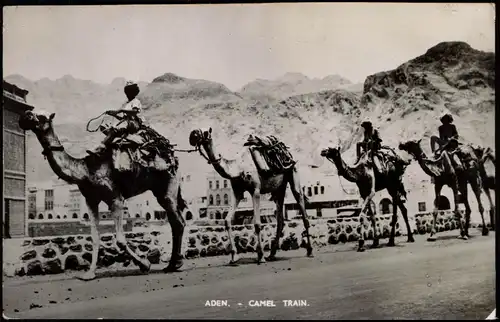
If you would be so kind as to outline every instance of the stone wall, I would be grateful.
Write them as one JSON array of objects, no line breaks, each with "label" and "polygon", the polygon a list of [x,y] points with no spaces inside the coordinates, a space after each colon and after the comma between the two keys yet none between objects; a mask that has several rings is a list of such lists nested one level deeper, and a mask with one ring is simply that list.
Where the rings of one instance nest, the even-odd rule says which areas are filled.
[{"label": "stone wall", "polygon": [[[88,268],[92,257],[92,238],[86,234],[73,236],[26,239],[18,246],[10,249],[10,256],[4,255],[4,274],[9,276],[18,275],[25,275],[56,274],[68,270],[80,270]],[[190,226],[185,229],[183,248],[184,256],[189,259],[199,257],[228,255],[229,243],[227,233],[223,226],[210,226],[206,227]],[[356,241],[359,235],[358,217],[341,217],[333,219],[310,220],[311,226],[310,231],[314,248],[318,248],[326,245]],[[169,261],[171,249],[171,235],[160,230],[144,233],[125,233],[131,248],[140,256],[149,260],[153,264]],[[125,267],[131,264],[131,257],[116,246],[113,234],[102,234],[101,239],[101,246],[99,252],[98,267],[120,266]],[[280,240],[280,251],[298,249],[305,246],[304,230],[302,221],[286,221],[283,236]],[[254,252],[257,241],[253,225],[232,227],[234,239],[238,253]],[[414,222],[410,223],[414,233],[425,234],[431,231],[432,217],[430,213],[416,214]],[[438,232],[448,230],[457,229],[458,226],[452,212],[441,212],[438,217]],[[378,215],[376,219],[378,235],[388,239],[390,232],[390,223],[391,215]],[[263,226],[262,239],[264,249],[268,251],[275,234],[276,224],[268,224]],[[401,217],[396,227],[396,236],[406,234],[406,229]],[[374,230],[370,227],[366,232],[366,239],[372,239]]]},{"label": "stone wall", "polygon": [[[90,234],[90,224],[85,224],[79,221],[62,221],[60,222],[30,222],[28,225],[28,233],[29,237],[59,236],[72,235],[78,235],[82,234],[85,235]],[[106,224],[101,223],[98,229],[101,234],[115,232],[114,223]],[[124,231],[132,231],[133,222],[129,220],[124,225]]]}]

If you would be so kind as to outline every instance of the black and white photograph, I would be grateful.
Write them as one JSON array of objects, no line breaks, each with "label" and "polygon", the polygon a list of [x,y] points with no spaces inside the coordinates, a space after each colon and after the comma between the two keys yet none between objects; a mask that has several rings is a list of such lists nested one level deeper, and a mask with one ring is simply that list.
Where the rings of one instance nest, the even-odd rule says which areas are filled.
[{"label": "black and white photograph", "polygon": [[495,75],[495,3],[415,3],[299,2],[279,3],[3,6],[3,94],[2,313],[8,319],[107,319],[370,320],[388,319],[496,320]]}]

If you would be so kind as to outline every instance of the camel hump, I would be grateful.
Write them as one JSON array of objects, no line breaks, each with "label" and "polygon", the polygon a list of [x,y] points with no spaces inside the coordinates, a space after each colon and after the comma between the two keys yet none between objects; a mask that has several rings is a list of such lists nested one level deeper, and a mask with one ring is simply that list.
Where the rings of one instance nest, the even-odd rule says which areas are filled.
[{"label": "camel hump", "polygon": [[113,158],[113,164],[115,168],[120,171],[130,171],[139,168],[149,168],[162,171],[165,170],[170,171],[173,175],[177,171],[178,165],[178,160],[174,152],[174,145],[167,139],[151,128],[145,127],[134,134],[130,134],[113,143],[111,147]]},{"label": "camel hump", "polygon": [[263,138],[255,136],[250,136],[248,140],[245,144],[245,146],[250,146],[255,147],[251,150],[252,152],[253,160],[259,172],[263,172],[277,174],[282,173],[292,168],[296,163],[296,162],[286,146],[274,136],[270,135]]}]

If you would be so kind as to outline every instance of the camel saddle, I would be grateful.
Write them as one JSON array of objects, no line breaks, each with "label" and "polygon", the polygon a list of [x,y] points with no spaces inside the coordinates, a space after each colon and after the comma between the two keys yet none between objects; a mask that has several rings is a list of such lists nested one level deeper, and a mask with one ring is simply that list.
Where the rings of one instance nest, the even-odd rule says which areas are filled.
[{"label": "camel saddle", "polygon": [[270,173],[277,174],[285,172],[294,166],[296,162],[286,146],[274,136],[269,136],[262,138],[251,135],[243,145],[249,147],[256,166],[259,172],[264,173]]},{"label": "camel saddle", "polygon": [[149,127],[144,126],[137,132],[133,134],[128,134],[124,136],[114,139],[111,145],[113,157],[113,164],[115,168],[120,171],[132,171],[138,167],[171,171],[173,175],[178,167],[178,159],[174,154],[174,145],[169,140],[165,138],[153,129]]}]

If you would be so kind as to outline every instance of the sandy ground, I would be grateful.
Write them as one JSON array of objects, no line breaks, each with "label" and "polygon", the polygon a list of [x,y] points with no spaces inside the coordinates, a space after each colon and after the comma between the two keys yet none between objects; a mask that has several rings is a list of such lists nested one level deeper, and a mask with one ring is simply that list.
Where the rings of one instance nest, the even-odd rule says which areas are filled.
[{"label": "sandy ground", "polygon": [[[313,259],[305,258],[305,249],[278,253],[279,261],[256,265],[254,254],[242,254],[241,264],[237,267],[226,266],[228,258],[222,257],[186,260],[182,273],[163,274],[161,265],[154,265],[149,275],[141,275],[135,267],[120,271],[98,270],[98,279],[87,283],[76,279],[77,272],[48,276],[4,278],[3,293],[3,310],[6,317],[27,318],[124,318],[273,319],[485,319],[495,307],[495,243],[494,232],[487,237],[481,236],[479,231],[471,230],[472,238],[466,241],[456,239],[457,231],[440,234],[440,239],[434,243],[425,242],[426,236],[416,236],[416,243],[407,245],[405,237],[398,238],[399,246],[391,248],[385,247],[387,240],[382,241],[382,247],[362,253],[355,252],[355,243],[318,248]],[[275,307],[252,307],[250,300],[273,300]],[[308,305],[297,307],[287,307],[281,300],[306,300]],[[206,300],[227,300],[227,305],[207,307]]]}]

